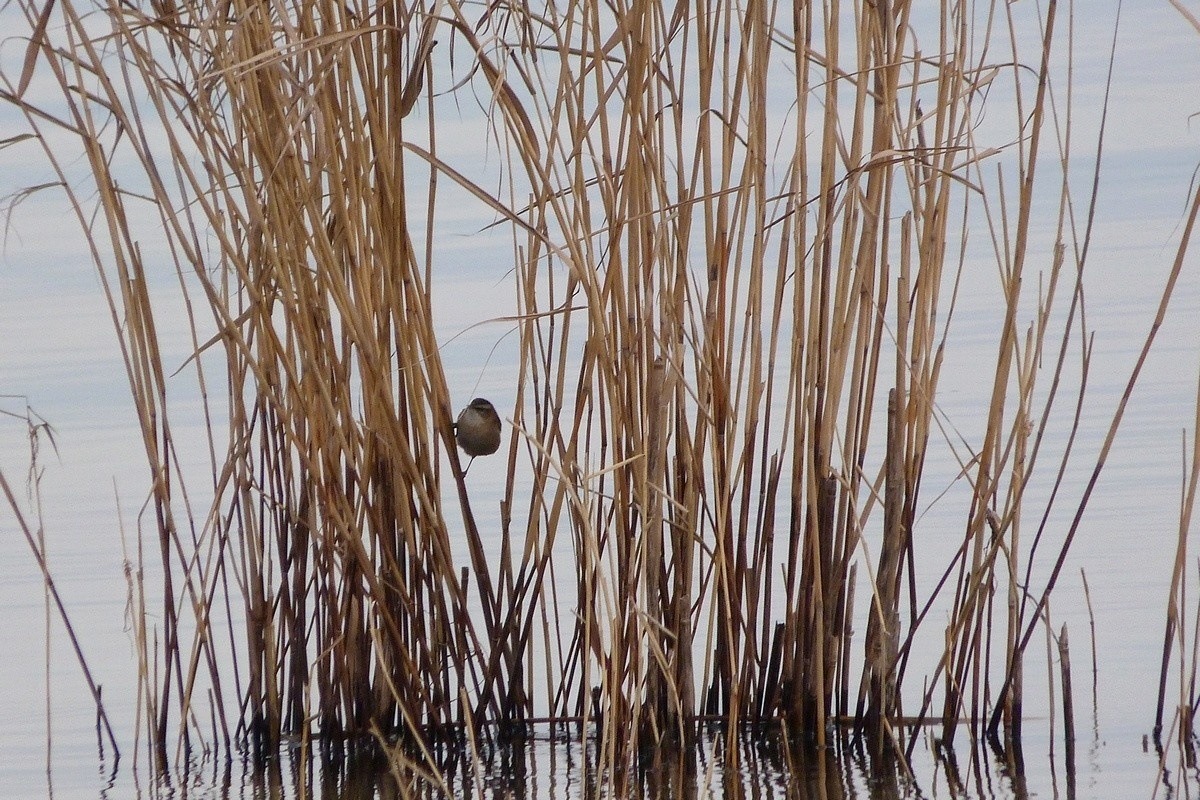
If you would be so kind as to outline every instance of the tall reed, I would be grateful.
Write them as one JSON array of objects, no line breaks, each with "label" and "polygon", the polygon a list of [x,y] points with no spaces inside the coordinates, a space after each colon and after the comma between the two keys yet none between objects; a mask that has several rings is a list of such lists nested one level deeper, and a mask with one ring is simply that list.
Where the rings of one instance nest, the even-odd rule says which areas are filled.
[{"label": "tall reed", "polygon": [[[690,741],[698,720],[721,720],[733,736],[747,723],[783,723],[789,734],[822,746],[837,719],[853,719],[879,755],[902,743],[905,697],[941,720],[947,742],[964,720],[979,729],[993,712],[1019,736],[1021,657],[1043,605],[1023,596],[1056,488],[1031,543],[1020,537],[1029,486],[1062,388],[1083,393],[1089,353],[1081,311],[1086,242],[1071,214],[1069,96],[1056,108],[1052,88],[1070,53],[1053,0],[1042,19],[1014,4],[875,2],[602,5],[590,2],[475,7],[458,3],[73,3],[54,5],[22,4],[33,32],[24,74],[3,96],[27,115],[90,237],[123,349],[148,459],[159,584],[140,584],[146,727],[158,763],[201,739],[244,737],[269,750],[286,735],[397,735],[432,764],[435,750],[543,719],[598,725],[597,750],[616,768],[662,740]],[[454,392],[443,363],[434,288],[451,279],[435,245],[448,181],[510,231],[519,357],[512,378],[506,483],[498,528],[478,523],[453,439]],[[160,314],[137,228],[147,208],[156,215],[187,301],[194,353],[187,366],[204,395],[211,477],[195,505],[197,476],[181,474],[172,371],[161,355]],[[938,408],[943,368],[960,335],[959,290],[991,286],[981,315],[994,344],[985,401],[962,420]],[[480,98],[500,167],[491,178],[446,147],[443,130],[468,90]],[[961,501],[959,544],[944,555],[923,544],[922,509]],[[931,607],[949,608],[946,627],[928,634],[942,654],[930,674],[905,678]],[[69,181],[54,126],[79,137],[93,183]],[[42,102],[26,90],[34,73],[50,75],[62,96]],[[950,486],[922,486],[932,462],[959,474]],[[1072,428],[1054,466],[1057,488],[1071,453]],[[984,109],[1005,122],[981,132]]]}]

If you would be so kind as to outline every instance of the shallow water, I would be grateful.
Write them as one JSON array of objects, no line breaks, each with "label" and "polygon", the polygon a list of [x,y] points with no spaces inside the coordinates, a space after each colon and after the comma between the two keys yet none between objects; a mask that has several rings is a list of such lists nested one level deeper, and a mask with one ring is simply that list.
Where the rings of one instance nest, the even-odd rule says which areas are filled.
[{"label": "shallow water", "polygon": [[[0,797],[213,797],[397,797],[397,789],[375,765],[326,769],[291,749],[264,769],[251,768],[244,756],[198,758],[166,782],[151,782],[135,705],[136,658],[127,620],[126,566],[135,561],[147,477],[111,319],[74,231],[49,199],[39,196],[22,205],[7,241],[0,273],[0,408],[0,466],[33,525],[42,524],[50,567],[118,736],[122,760],[97,742],[94,710],[78,664],[20,530],[5,507],[0,528]],[[1074,771],[1065,763],[1059,691],[1044,644],[1034,643],[1026,676],[1026,728],[1023,767],[1018,773],[961,732],[951,760],[924,729],[914,750],[911,780],[888,768],[876,773],[848,741],[800,761],[775,743],[747,746],[737,768],[728,768],[720,737],[705,738],[683,778],[670,783],[671,764],[653,764],[635,784],[649,797],[1048,797],[1131,798],[1195,793],[1196,773],[1182,768],[1173,744],[1161,755],[1145,740],[1153,725],[1167,592],[1179,514],[1183,430],[1195,426],[1195,395],[1200,353],[1200,271],[1189,265],[1066,566],[1051,608],[1055,629],[1066,622],[1071,634],[1077,734]],[[1118,81],[1088,283],[1088,321],[1098,338],[1079,458],[1068,476],[1067,497],[1047,528],[1054,543],[1060,540],[1150,321],[1170,262],[1200,142],[1191,105],[1200,94],[1200,41],[1166,4],[1127,3]],[[588,772],[588,747],[544,732],[491,754],[481,771],[462,768],[447,783],[457,796],[556,798],[595,796],[606,783]],[[973,366],[987,363],[993,329],[983,325],[955,339],[941,401],[946,415],[967,430],[980,426]],[[477,328],[446,345],[457,392],[490,394],[500,404],[512,397],[499,362],[482,369],[469,355],[470,347],[504,341],[500,331]],[[460,284],[445,291],[486,299],[464,303],[445,324],[446,339],[496,312],[489,304],[505,270],[482,273],[472,265],[488,244],[476,238],[460,244]],[[935,550],[957,540],[957,520],[939,519],[937,506],[923,518],[919,548]],[[494,507],[501,466],[481,460],[471,471],[481,506]],[[27,407],[53,427],[39,438],[36,480],[27,478],[31,444],[24,419]],[[184,394],[175,421],[178,439],[197,438],[203,429],[196,407]],[[0,150],[4,194],[38,181]],[[1096,702],[1092,703],[1092,644],[1081,574],[1087,574],[1095,622]],[[170,329],[168,363],[183,363],[191,349],[181,329]],[[983,314],[982,301],[967,286],[961,315]],[[930,473],[928,499],[954,478]],[[1173,673],[1168,698],[1178,696],[1179,677]],[[188,469],[205,470],[202,451]],[[669,796],[654,793],[663,782],[673,787]],[[927,675],[930,662],[911,669]]]},{"label": "shallow water", "polygon": [[[840,732],[824,750],[790,746],[777,734],[766,732],[741,737],[735,758],[720,731],[702,731],[693,750],[664,745],[646,754],[628,774],[615,776],[597,767],[594,741],[580,741],[576,733],[535,726],[528,736],[501,744],[482,744],[476,758],[437,752],[438,772],[419,781],[375,748],[326,756],[294,745],[266,762],[254,763],[245,751],[227,757],[210,753],[193,759],[156,781],[149,781],[124,768],[102,768],[95,777],[97,794],[102,797],[285,798],[317,797],[333,799],[474,797],[566,799],[570,798],[641,797],[650,800],[690,800],[694,798],[838,798],[864,796],[875,798],[915,798],[945,796],[985,798],[1150,796],[1140,788],[1105,779],[1085,760],[1070,768],[1060,752],[1056,761],[1006,755],[986,747],[949,748],[935,742],[930,732],[919,735],[912,761],[913,774],[892,760],[872,761],[850,731]],[[54,797],[68,789],[54,782]],[[1081,760],[1088,748],[1080,747]]]}]

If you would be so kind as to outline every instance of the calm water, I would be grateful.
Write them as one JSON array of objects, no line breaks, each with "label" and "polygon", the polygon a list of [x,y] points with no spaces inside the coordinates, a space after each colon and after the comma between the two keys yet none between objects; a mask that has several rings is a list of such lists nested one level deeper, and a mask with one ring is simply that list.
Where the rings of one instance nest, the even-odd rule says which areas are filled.
[{"label": "calm water", "polygon": [[[122,743],[121,765],[97,748],[94,714],[76,660],[43,591],[38,569],[6,506],[0,516],[0,798],[193,797],[391,797],[395,790],[368,770],[329,774],[289,753],[264,774],[246,769],[240,760],[202,761],[167,785],[149,783],[144,758],[136,755],[135,654],[126,619],[125,563],[133,557],[147,479],[109,313],[74,229],[51,197],[37,195],[18,209],[6,234],[0,281],[0,410],[23,416],[28,406],[53,426],[53,440],[40,438],[38,495],[27,477],[30,447],[24,420],[0,416],[0,467],[28,509],[40,500],[50,565]],[[1153,723],[1166,594],[1179,514],[1182,432],[1195,424],[1195,391],[1200,359],[1200,269],[1188,267],[1068,563],[1052,606],[1054,622],[1071,628],[1077,722],[1075,796],[1096,798],[1165,797],[1197,790],[1169,750],[1166,773],[1144,739]],[[1096,234],[1087,278],[1088,322],[1098,335],[1080,455],[1050,534],[1058,542],[1152,315],[1174,251],[1192,172],[1200,158],[1200,133],[1189,116],[1200,109],[1200,39],[1166,3],[1127,3]],[[1043,653],[1031,651],[1027,673],[1025,772],[1016,777],[961,736],[957,744],[958,777],[933,755],[932,733],[916,748],[913,782],[875,777],[847,746],[796,765],[768,745],[749,752],[736,770],[726,768],[718,739],[707,739],[696,759],[696,796],[725,796],[741,786],[753,797],[810,796],[842,787],[851,796],[940,797],[961,792],[980,797],[1068,796],[1058,707],[1050,701]],[[451,788],[460,795],[587,797],[594,783],[585,749],[542,732],[526,743],[495,755],[486,774],[457,774]],[[504,330],[486,325],[446,345],[456,392],[469,398],[477,385],[501,405],[513,395],[504,378]],[[468,267],[505,248],[480,236],[458,241],[461,282],[444,290],[465,299],[444,322],[445,339],[495,312],[496,287],[508,287],[503,268]],[[990,327],[966,325],[947,364],[942,403],[949,417],[972,435],[982,426],[972,366],[990,358],[994,343]],[[35,168],[0,149],[0,193],[45,180]],[[471,471],[481,506],[492,506],[501,466],[480,461]],[[1086,570],[1096,621],[1097,703],[1093,705],[1087,616],[1080,571]],[[185,392],[176,408],[176,437],[198,436],[201,422]],[[922,535],[952,541],[958,532],[933,509],[923,522]],[[960,315],[985,314],[986,286],[967,287]],[[182,329],[168,333],[168,363],[183,363],[190,346]],[[1079,21],[1081,41],[1107,44],[1106,21]],[[484,367],[469,356],[471,346],[502,344],[495,363]],[[1080,48],[1080,74],[1102,74],[1102,54]],[[204,470],[201,452],[188,468]],[[15,48],[5,45],[6,71]]]}]

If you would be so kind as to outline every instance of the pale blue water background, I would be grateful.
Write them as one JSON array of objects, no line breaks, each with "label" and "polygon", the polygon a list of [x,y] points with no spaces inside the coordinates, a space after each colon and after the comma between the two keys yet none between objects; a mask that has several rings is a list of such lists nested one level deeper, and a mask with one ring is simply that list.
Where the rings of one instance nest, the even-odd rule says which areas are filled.
[{"label": "pale blue water background", "polygon": [[[133,643],[125,624],[124,546],[133,547],[147,479],[110,316],[72,219],[50,192],[17,205],[7,223],[0,272],[0,410],[23,413],[27,403],[53,426],[57,452],[44,439],[40,455],[43,515],[52,568],[122,741],[124,762],[114,777],[97,752],[92,708],[60,625],[52,618],[48,670],[44,598],[34,561],[5,508],[0,520],[0,797],[263,796],[235,766],[228,791],[210,765],[188,790],[151,791],[143,758],[134,773]],[[1056,625],[1070,625],[1076,692],[1079,798],[1165,797],[1156,756],[1142,747],[1153,720],[1165,602],[1178,518],[1183,430],[1191,433],[1200,351],[1200,253],[1190,257],[1179,288],[1051,605]],[[1057,542],[1102,434],[1151,320],[1174,252],[1200,148],[1200,36],[1166,3],[1142,1],[1125,5],[1102,180],[1100,208],[1087,276],[1088,322],[1097,335],[1084,442],[1053,529]],[[504,237],[480,235],[477,216],[443,217],[451,243],[439,252],[457,279],[440,297],[445,341],[479,321],[512,311]],[[505,365],[511,361],[510,325],[496,323],[471,329],[444,347],[456,395],[488,394],[502,408],[513,399]],[[972,337],[971,314],[986,315],[983,286],[967,286],[940,401],[964,432],[978,433],[978,394],[970,369],[991,356],[995,338],[986,324]],[[1050,758],[1042,646],[1034,642],[1027,671],[1026,784],[1031,796],[1065,795],[1061,741]],[[1112,18],[1089,9],[1077,11],[1080,96],[1097,99]],[[28,444],[23,422],[0,417],[0,466],[15,490],[23,493]],[[567,759],[562,750],[541,739],[529,746],[543,770],[536,796],[578,796],[579,786],[547,766]],[[26,153],[0,149],[0,195],[47,179]],[[1096,617],[1100,701],[1094,718],[1090,701],[1089,646],[1079,569],[1086,569]],[[1076,183],[1083,190],[1099,101],[1079,104],[1075,125]],[[494,507],[502,464],[480,460],[470,473],[478,507]],[[945,778],[919,746],[915,785],[920,796],[948,796]],[[194,405],[184,399],[175,409],[175,436],[200,433]],[[174,362],[182,364],[191,347],[181,326],[168,336]],[[982,795],[1011,798],[1021,793],[995,774]],[[747,782],[782,796],[782,775],[748,777]],[[922,534],[954,541],[958,530],[937,530],[935,510]],[[1,51],[7,71],[20,46],[8,40]],[[868,783],[850,766],[847,780],[865,795]],[[971,753],[963,737],[956,752],[964,770]],[[47,683],[52,723],[47,776]],[[493,361],[485,364],[476,351],[498,345]],[[0,119],[8,137],[21,123],[6,116]],[[164,324],[179,316],[163,305],[157,309]],[[203,451],[196,450],[190,468],[204,470]],[[1183,779],[1171,754],[1172,781]],[[283,797],[300,794],[283,780]]]}]

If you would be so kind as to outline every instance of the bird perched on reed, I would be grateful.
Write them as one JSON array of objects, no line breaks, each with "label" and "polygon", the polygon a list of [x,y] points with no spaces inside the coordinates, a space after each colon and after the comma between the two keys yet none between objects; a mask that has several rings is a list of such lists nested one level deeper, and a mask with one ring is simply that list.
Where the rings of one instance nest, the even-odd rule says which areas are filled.
[{"label": "bird perched on reed", "polygon": [[491,402],[483,398],[475,398],[460,414],[455,425],[456,443],[471,459],[463,473],[468,470],[475,457],[494,453],[499,449],[501,432],[501,420]]}]

